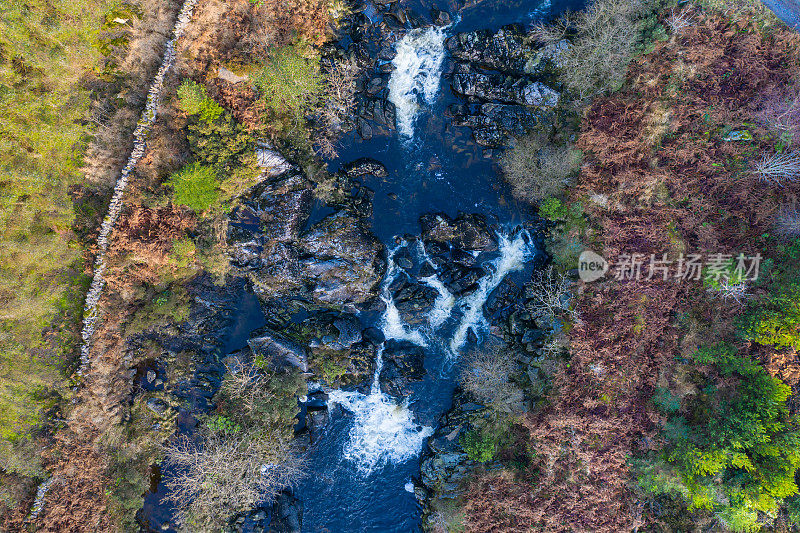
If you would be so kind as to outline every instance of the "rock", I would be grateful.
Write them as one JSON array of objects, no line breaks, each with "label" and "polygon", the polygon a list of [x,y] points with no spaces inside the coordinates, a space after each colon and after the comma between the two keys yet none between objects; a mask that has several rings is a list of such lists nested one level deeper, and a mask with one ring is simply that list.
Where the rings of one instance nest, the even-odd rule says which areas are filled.
[{"label": "rock", "polygon": [[453,57],[487,69],[508,72],[523,73],[528,58],[532,53],[531,48],[524,43],[524,32],[519,26],[512,25],[502,28],[494,33],[484,30],[457,34],[448,40],[447,47]]},{"label": "rock", "polygon": [[363,338],[372,344],[376,346],[380,345],[385,341],[385,337],[382,331],[374,327],[369,327],[362,332]]},{"label": "rock", "polygon": [[533,343],[543,336],[543,331],[536,329],[527,329],[524,333],[522,337],[520,342],[523,344]]},{"label": "rock", "polygon": [[273,506],[273,516],[270,525],[270,531],[277,533],[301,533],[302,521],[301,502],[296,498],[287,492],[283,492],[276,498],[276,502]]},{"label": "rock", "polygon": [[153,383],[157,377],[156,374],[153,370],[148,370],[146,374],[146,381],[149,383]]},{"label": "rock", "polygon": [[246,75],[242,76],[238,75],[224,67],[219,67],[217,77],[223,80],[233,84],[237,84],[249,80],[249,77]]},{"label": "rock", "polygon": [[414,326],[427,322],[429,313],[433,309],[435,301],[438,296],[438,290],[421,283],[413,283],[405,279],[402,279],[397,289],[392,291],[393,300],[401,318],[405,323]]},{"label": "rock", "polygon": [[263,237],[268,241],[286,242],[297,238],[306,222],[313,206],[314,201],[311,183],[297,170],[275,180],[264,182],[254,187],[245,203],[257,217],[254,223],[248,222],[250,233],[259,236],[263,233]]},{"label": "rock", "polygon": [[365,89],[368,95],[374,96],[386,89],[388,84],[388,79],[384,77],[375,77],[370,80],[367,85]]},{"label": "rock", "polygon": [[163,400],[159,398],[149,398],[145,403],[146,406],[150,411],[159,416],[163,416],[169,410],[169,405]]},{"label": "rock", "polygon": [[528,74],[540,75],[548,70],[557,70],[564,67],[563,63],[566,52],[571,48],[571,43],[565,39],[554,43],[548,44],[531,56],[524,66],[524,72]]},{"label": "rock", "polygon": [[304,255],[311,258],[301,261],[305,280],[313,286],[310,292],[311,297],[321,302],[340,305],[359,304],[376,295],[376,290],[385,270],[385,263],[382,258],[383,246],[373,234],[367,230],[361,220],[341,212],[324,219],[311,227],[301,238],[298,246]]},{"label": "rock", "polygon": [[357,132],[363,140],[370,140],[373,136],[373,131],[372,127],[367,121],[360,117],[357,122]]},{"label": "rock", "polygon": [[324,409],[322,410],[318,410],[308,411],[306,414],[306,422],[310,435],[312,444],[318,441],[321,437],[325,427],[330,419],[328,409]]},{"label": "rock", "polygon": [[384,348],[383,357],[383,366],[379,377],[381,384],[381,390],[391,395],[400,397],[406,396],[411,392],[410,385],[423,379],[426,372],[424,366],[424,352],[422,348],[404,341],[399,342],[391,339]]},{"label": "rock", "polygon": [[749,141],[753,140],[752,134],[747,130],[735,130],[728,133],[723,137],[723,141],[729,142],[734,141]]},{"label": "rock", "polygon": [[272,332],[267,331],[258,336],[248,340],[248,344],[253,353],[254,357],[261,357],[276,369],[281,369],[289,366],[297,368],[303,372],[308,372],[307,355],[305,349],[301,346],[293,341],[284,338]]},{"label": "rock", "polygon": [[526,106],[491,103],[486,103],[479,107],[477,113],[471,114],[461,114],[454,116],[453,124],[459,126],[467,126],[473,128],[473,135],[477,144],[488,147],[499,147],[507,145],[509,138],[521,136],[525,134],[538,124],[541,119],[541,114]]},{"label": "rock", "polygon": [[531,82],[524,78],[506,77],[499,75],[491,75],[471,71],[453,74],[452,87],[455,92],[464,96],[472,96],[480,100],[530,106],[551,108],[558,104],[559,93],[540,82]]},{"label": "rock", "polygon": [[451,18],[450,14],[444,11],[434,8],[430,11],[433,22],[436,26],[448,26],[451,22]]},{"label": "rock", "polygon": [[267,513],[263,510],[258,510],[252,515],[252,519],[257,522],[266,519],[267,515]]},{"label": "rock", "polygon": [[452,261],[460,265],[468,267],[472,267],[476,265],[476,258],[471,254],[465,251],[458,248],[452,248],[450,255]]},{"label": "rock", "polygon": [[292,165],[269,143],[265,141],[262,141],[257,144],[256,153],[258,166],[263,169],[263,174],[269,177],[274,177],[282,174],[290,169]]},{"label": "rock", "polygon": [[362,335],[361,331],[362,327],[360,321],[354,315],[342,315],[333,322],[333,326],[338,330],[339,334],[337,342],[342,348],[348,348],[352,345],[361,341],[362,339]]},{"label": "rock", "polygon": [[[441,244],[449,243],[461,249],[471,251],[475,250],[488,251],[493,251],[497,249],[497,243],[488,228],[484,217],[476,214],[459,214],[454,220],[444,213],[425,214],[419,219],[422,230],[422,237],[428,248],[428,241]],[[429,253],[436,253],[429,249]]]},{"label": "rock", "polygon": [[342,171],[346,176],[352,179],[367,175],[372,175],[379,178],[383,178],[389,175],[386,168],[381,162],[367,157],[358,159],[343,166]]}]

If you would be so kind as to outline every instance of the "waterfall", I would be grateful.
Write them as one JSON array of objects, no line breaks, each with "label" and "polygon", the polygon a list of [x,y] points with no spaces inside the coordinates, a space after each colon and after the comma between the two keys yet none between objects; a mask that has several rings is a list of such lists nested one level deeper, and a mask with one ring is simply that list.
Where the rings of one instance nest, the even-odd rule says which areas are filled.
[{"label": "waterfall", "polygon": [[[471,329],[477,333],[487,327],[482,307],[492,292],[510,272],[521,270],[533,251],[528,233],[520,230],[515,236],[498,234],[499,256],[490,263],[491,272],[480,279],[476,291],[457,300],[435,274],[421,279],[426,284],[436,289],[439,294],[428,316],[429,328],[424,332],[410,327],[402,321],[389,288],[398,275],[409,275],[395,264],[394,255],[398,248],[409,246],[404,242],[388,253],[387,273],[381,285],[380,296],[386,305],[380,324],[386,340],[401,340],[425,347],[430,346],[426,336],[434,335],[456,308],[462,313],[449,345],[450,356],[455,356],[466,342],[467,332]],[[338,404],[354,415],[353,425],[343,451],[343,457],[354,463],[361,472],[368,474],[385,464],[403,462],[419,455],[426,438],[433,433],[433,428],[417,424],[406,400],[398,401],[380,391],[380,375],[383,364],[384,343],[377,348],[375,369],[369,395],[353,391],[334,390],[329,395],[329,403]],[[428,256],[421,241],[417,241],[420,258],[435,267],[435,263]]]},{"label": "waterfall", "polygon": [[407,139],[413,137],[416,115],[422,101],[431,105],[436,99],[440,81],[440,72],[445,54],[444,42],[446,27],[429,27],[412,30],[397,43],[396,55],[392,62],[395,68],[388,83],[389,93],[388,100],[395,105],[398,132]]},{"label": "waterfall", "polygon": [[450,351],[452,355],[456,355],[466,342],[467,333],[471,329],[476,333],[482,329],[486,329],[486,320],[483,314],[483,306],[491,293],[510,272],[522,269],[531,252],[529,241],[530,237],[526,231],[520,231],[512,241],[507,235],[498,235],[500,256],[491,263],[493,272],[479,280],[479,286],[477,290],[458,303],[462,313],[461,319],[450,343]]},{"label": "waterfall", "polygon": [[[380,375],[383,364],[384,341],[377,349],[375,367],[371,389],[368,395],[353,391],[334,390],[329,395],[329,403],[338,404],[355,416],[349,439],[343,450],[343,457],[353,462],[361,472],[368,474],[387,463],[401,463],[419,455],[426,438],[433,434],[433,428],[417,424],[406,400],[398,403],[390,396],[380,391]],[[386,340],[402,340],[421,346],[428,345],[421,332],[413,329],[402,321],[391,294],[390,285],[400,275],[407,275],[395,263],[393,258],[396,248],[388,252],[387,272],[381,285],[380,296],[386,307],[379,323]],[[398,248],[407,245],[403,242]]]},{"label": "waterfall", "polygon": [[124,191],[131,173],[144,153],[146,139],[156,118],[156,114],[166,74],[173,65],[176,57],[175,44],[184,32],[186,26],[191,20],[194,8],[198,0],[185,0],[175,24],[172,37],[165,45],[164,57],[148,91],[146,105],[140,116],[133,134],[133,149],[115,185],[107,214],[102,222],[97,240],[97,252],[93,277],[85,302],[81,352],[81,367],[77,374],[82,375],[89,363],[89,353],[97,319],[97,304],[106,283],[104,276],[106,265],[105,259],[108,246],[108,239],[122,209]]}]

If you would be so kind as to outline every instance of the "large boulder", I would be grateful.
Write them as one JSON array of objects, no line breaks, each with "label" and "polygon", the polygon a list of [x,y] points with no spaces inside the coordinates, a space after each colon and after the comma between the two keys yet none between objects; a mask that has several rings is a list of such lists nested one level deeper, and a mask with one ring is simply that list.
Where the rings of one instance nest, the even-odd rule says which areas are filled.
[{"label": "large boulder", "polygon": [[346,164],[342,167],[342,171],[347,177],[352,179],[359,178],[365,175],[372,175],[379,178],[385,178],[388,174],[386,167],[380,162],[371,158],[364,157]]},{"label": "large boulder", "polygon": [[403,397],[411,394],[411,385],[422,380],[426,372],[424,366],[424,351],[420,347],[404,341],[389,340],[386,344],[383,353],[383,364],[379,378],[382,391],[396,397]]},{"label": "large boulder", "polygon": [[385,269],[382,244],[365,226],[361,220],[345,213],[341,212],[324,219],[311,227],[298,241],[298,248],[303,257],[300,263],[306,281],[311,285],[310,296],[320,302],[342,305],[362,303],[374,296]]},{"label": "large boulder", "polygon": [[476,214],[460,214],[454,219],[443,213],[424,214],[420,219],[420,223],[422,230],[422,237],[428,248],[428,242],[443,244],[450,244],[464,250],[492,251],[497,249],[497,243],[483,216]]},{"label": "large boulder", "polygon": [[276,370],[284,369],[288,367],[293,367],[298,369],[303,372],[307,372],[308,368],[307,355],[304,347],[269,330],[264,330],[256,336],[248,340],[248,344],[254,357],[261,357],[268,364]]},{"label": "large boulder", "polygon": [[476,65],[485,68],[505,72],[523,73],[526,63],[533,52],[529,46],[525,44],[523,31],[518,25],[509,25],[493,33],[486,30],[481,30],[457,34],[448,40],[447,47],[453,57]]},{"label": "large boulder", "polygon": [[464,72],[458,72],[453,75],[452,87],[455,92],[461,95],[477,98],[479,100],[538,107],[552,108],[556,106],[560,96],[558,92],[537,81],[533,82],[523,77],[510,77],[494,74],[485,74],[468,70]]},{"label": "large boulder", "polygon": [[467,126],[472,128],[474,138],[477,144],[488,147],[499,147],[507,145],[510,137],[518,137],[526,134],[540,122],[541,114],[528,107],[519,105],[510,105],[494,103],[485,103],[479,107],[474,114],[457,114],[468,109],[464,106],[456,106],[454,115],[453,124],[459,126]]},{"label": "large boulder", "polygon": [[403,322],[413,326],[417,326],[427,322],[431,310],[433,309],[435,301],[438,296],[438,291],[427,285],[420,283],[415,283],[405,276],[399,276],[389,289],[392,291],[392,298]]}]

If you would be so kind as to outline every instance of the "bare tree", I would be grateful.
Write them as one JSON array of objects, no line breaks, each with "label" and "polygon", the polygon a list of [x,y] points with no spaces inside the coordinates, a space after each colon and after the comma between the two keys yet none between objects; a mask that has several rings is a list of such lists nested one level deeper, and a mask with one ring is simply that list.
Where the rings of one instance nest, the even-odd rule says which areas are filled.
[{"label": "bare tree", "polygon": [[496,411],[508,413],[514,413],[514,407],[522,401],[523,397],[522,389],[511,379],[517,368],[512,352],[501,347],[497,346],[493,348],[473,351],[467,358],[465,366],[461,375],[461,383],[464,390],[471,394],[480,402]]},{"label": "bare tree", "polygon": [[558,318],[563,317],[577,321],[578,315],[572,304],[570,288],[571,282],[564,273],[555,271],[551,264],[545,271],[537,272],[526,288],[526,295],[528,299],[526,307],[533,317],[538,321],[551,323]]},{"label": "bare tree", "polygon": [[534,133],[514,140],[511,148],[504,153],[500,161],[506,179],[509,183],[515,196],[521,199],[534,202],[559,194],[571,182],[580,162],[580,152],[568,145],[558,146],[550,143],[546,136]]},{"label": "bare tree", "polygon": [[578,34],[572,46],[564,56],[561,76],[563,84],[582,100],[617,90],[624,82],[629,64],[640,36],[637,21],[643,10],[643,2],[635,0],[621,2],[617,0],[596,0],[586,9],[575,16],[574,23]]},{"label": "bare tree", "polygon": [[680,35],[687,28],[691,26],[694,22],[688,9],[679,10],[677,7],[673,7],[669,15],[666,20],[667,24],[670,28],[671,32],[676,35]]},{"label": "bare tree", "polygon": [[756,178],[763,182],[775,185],[782,186],[786,182],[796,182],[800,176],[800,151],[789,152],[770,154],[765,154],[754,166],[752,173]]},{"label": "bare tree", "polygon": [[539,22],[535,24],[529,32],[529,36],[545,45],[550,44],[554,44],[559,42],[566,38],[573,18],[572,13],[566,12],[550,23]]},{"label": "bare tree", "polygon": [[320,124],[314,140],[322,154],[329,157],[336,157],[336,140],[340,134],[348,129],[347,121],[355,106],[356,80],[361,71],[354,59],[349,58],[337,61],[329,59],[324,65],[326,83],[325,92],[316,112]]},{"label": "bare tree", "polygon": [[182,530],[195,532],[200,531],[220,531],[234,515],[252,509],[257,503],[271,500],[283,489],[295,483],[300,479],[303,469],[302,461],[293,456],[287,443],[276,433],[258,428],[229,435],[210,435],[201,446],[184,437],[166,449],[166,465],[174,472],[164,480],[170,494],[169,499],[177,505]]}]

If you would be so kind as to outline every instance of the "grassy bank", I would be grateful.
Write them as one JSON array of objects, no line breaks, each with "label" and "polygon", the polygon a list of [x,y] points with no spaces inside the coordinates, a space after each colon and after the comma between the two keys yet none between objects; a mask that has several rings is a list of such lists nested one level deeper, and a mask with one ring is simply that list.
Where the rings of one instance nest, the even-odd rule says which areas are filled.
[{"label": "grassy bank", "polygon": [[[106,60],[98,45],[103,16],[112,7],[112,2],[33,2],[6,2],[0,9],[0,125],[0,322],[0,469],[9,474],[42,475],[34,459],[27,453],[14,453],[23,448],[32,428],[41,421],[44,409],[55,404],[54,394],[61,392],[62,372],[75,350],[85,284],[83,249],[72,229],[77,216],[93,217],[94,213],[75,213],[76,193],[84,180],[81,171],[83,155],[91,138],[92,127],[88,120],[92,101],[91,80],[101,72]],[[14,503],[13,491],[2,494],[5,503]]]}]

